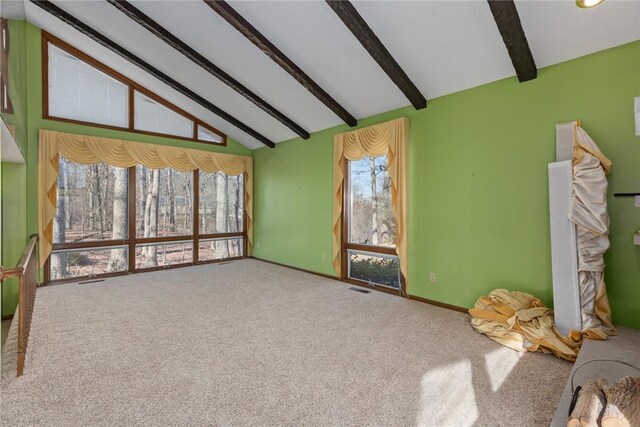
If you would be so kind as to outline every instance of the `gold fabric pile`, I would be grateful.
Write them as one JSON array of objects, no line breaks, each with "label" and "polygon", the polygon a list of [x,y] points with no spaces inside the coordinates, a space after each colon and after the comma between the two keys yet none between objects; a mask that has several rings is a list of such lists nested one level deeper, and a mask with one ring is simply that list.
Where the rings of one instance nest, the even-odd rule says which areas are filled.
[{"label": "gold fabric pile", "polygon": [[596,340],[607,340],[607,334],[604,329],[598,328],[587,329],[581,332],[573,330],[566,336],[561,335],[556,329],[552,310],[544,306],[538,298],[526,293],[501,289],[496,289],[487,296],[481,296],[470,311],[472,326],[479,332],[499,343],[517,351],[539,351],[545,353],[550,353],[569,361],[575,361],[582,343],[585,338]]}]

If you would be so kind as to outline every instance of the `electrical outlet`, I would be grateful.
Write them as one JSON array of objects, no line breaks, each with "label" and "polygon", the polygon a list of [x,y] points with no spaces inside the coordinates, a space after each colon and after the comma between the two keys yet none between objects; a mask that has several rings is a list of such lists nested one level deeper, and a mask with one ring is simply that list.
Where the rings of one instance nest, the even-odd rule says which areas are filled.
[{"label": "electrical outlet", "polygon": [[433,283],[437,282],[436,281],[436,274],[432,272],[430,273],[429,274],[429,281]]},{"label": "electrical outlet", "polygon": [[321,257],[322,261],[325,261],[326,259],[326,258],[325,254],[322,254]]},{"label": "electrical outlet", "polygon": [[259,248],[260,247],[260,243],[258,241],[256,244],[256,248]]}]

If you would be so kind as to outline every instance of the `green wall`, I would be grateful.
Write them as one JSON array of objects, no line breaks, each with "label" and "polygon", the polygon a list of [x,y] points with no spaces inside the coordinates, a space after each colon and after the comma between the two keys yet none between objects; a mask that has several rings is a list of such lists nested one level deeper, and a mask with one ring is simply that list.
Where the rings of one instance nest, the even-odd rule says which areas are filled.
[{"label": "green wall", "polygon": [[[408,182],[409,276],[409,294],[470,308],[478,297],[496,288],[505,288],[533,293],[552,305],[547,164],[555,160],[555,123],[581,119],[583,126],[614,164],[609,181],[609,205],[611,217],[611,248],[606,256],[606,277],[615,323],[640,328],[640,247],[633,246],[632,235],[640,226],[640,209],[633,208],[633,199],[612,198],[613,192],[640,191],[640,138],[634,135],[633,98],[640,95],[640,41],[539,70],[539,79],[522,84],[510,78],[432,100],[424,111],[405,108],[358,121],[362,127],[402,116],[410,118]],[[261,149],[254,151],[255,185],[254,205],[255,241],[254,256],[318,272],[336,275],[331,266],[332,224],[333,135],[349,129],[345,125],[314,133],[306,142],[298,138],[278,144],[275,150]],[[437,273],[437,283],[428,282],[429,272]]]},{"label": "green wall", "polygon": [[[636,191],[640,185],[640,138],[633,136],[633,96],[640,96],[640,41],[540,70],[539,79],[522,84],[511,78],[429,101],[428,109],[417,111],[409,107],[358,121],[362,127],[402,116],[410,118],[409,165],[409,293],[468,308],[478,296],[500,286],[538,294],[548,305],[552,303],[547,187],[547,164],[555,159],[555,123],[578,119],[614,163],[610,182],[610,193]],[[294,139],[277,145],[277,149],[261,149],[253,152],[255,160],[255,256],[327,274],[334,274],[331,266],[332,164],[333,134],[349,129],[342,126],[314,133],[309,140]],[[28,165],[2,165],[3,232],[2,237],[3,266],[15,263],[10,252],[20,252],[29,235],[37,230],[37,142],[39,128],[250,155],[250,151],[231,139],[225,148],[41,119],[41,30],[29,24],[17,23],[24,28],[26,107],[26,131],[21,143]],[[640,225],[640,210],[633,208],[633,199],[610,198],[612,248],[606,255],[608,289],[616,323],[640,328],[640,248],[632,246],[631,235]],[[3,315],[13,313],[16,301],[13,291],[7,291],[2,300]],[[437,273],[437,283],[428,282],[429,271]],[[9,223],[12,237],[6,235]]]},{"label": "green wall", "polygon": [[[27,241],[26,224],[26,173],[27,169],[25,164],[2,163],[0,169],[0,205],[1,209],[0,234],[1,249],[0,250],[0,264],[11,269],[19,259]],[[26,160],[27,136],[27,96],[26,73],[26,22],[18,20],[8,20],[9,42],[8,65],[8,91],[13,107],[13,113],[2,113],[2,120],[10,127],[14,129],[14,140]],[[18,283],[17,279],[9,279],[2,285],[2,302],[1,307],[2,317],[12,314],[17,297]]]},{"label": "green wall", "polygon": [[[141,142],[176,146],[241,155],[251,155],[251,151],[233,139],[228,138],[226,147],[205,144],[174,139],[106,129],[89,126],[66,123],[42,119],[42,68],[41,45],[41,30],[33,25],[22,22],[26,36],[26,48],[24,52],[26,58],[27,118],[26,145],[26,154],[27,164],[22,174],[3,175],[3,189],[10,193],[12,197],[20,198],[23,207],[13,209],[10,213],[17,217],[19,212],[24,222],[17,230],[21,238],[21,242],[17,257],[14,261],[3,260],[3,265],[12,265],[17,261],[29,235],[37,232],[37,175],[38,135],[39,129],[47,129],[65,132],[124,139]],[[3,315],[12,314],[15,310],[17,299],[17,293],[13,291],[14,287],[8,287],[13,290],[8,292],[3,297]],[[3,252],[9,243],[2,237]]]}]

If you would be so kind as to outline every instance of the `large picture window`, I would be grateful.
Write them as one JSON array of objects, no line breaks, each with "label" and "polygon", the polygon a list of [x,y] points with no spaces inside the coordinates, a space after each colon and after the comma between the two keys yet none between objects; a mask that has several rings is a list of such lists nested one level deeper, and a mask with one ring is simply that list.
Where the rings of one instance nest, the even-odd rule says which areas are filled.
[{"label": "large picture window", "polygon": [[128,168],[120,168],[101,163],[88,165],[77,164],[59,156],[56,213],[53,223],[53,250],[47,267],[48,281],[75,280],[79,278],[131,273],[147,270],[219,261],[243,257],[246,252],[246,226],[244,206],[243,175],[231,176],[223,173],[181,172],[170,168],[152,169],[140,165]]},{"label": "large picture window", "polygon": [[346,265],[345,278],[375,286],[382,286],[394,289],[400,289],[402,285],[399,261],[395,251],[396,241],[396,230],[391,197],[391,180],[389,174],[386,155],[375,157],[365,157],[361,160],[347,161],[345,175],[344,232],[343,255]]},{"label": "large picture window", "polygon": [[155,135],[219,145],[226,145],[226,135],[89,56],[53,36],[43,31],[42,35],[43,53],[43,118],[83,124],[88,124],[146,134]]}]

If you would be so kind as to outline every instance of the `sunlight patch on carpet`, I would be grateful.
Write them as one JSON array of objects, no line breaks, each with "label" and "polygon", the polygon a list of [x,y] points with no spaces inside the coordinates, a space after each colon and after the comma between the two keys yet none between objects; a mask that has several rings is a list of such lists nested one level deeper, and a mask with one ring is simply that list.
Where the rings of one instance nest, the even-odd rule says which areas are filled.
[{"label": "sunlight patch on carpet", "polygon": [[416,422],[420,426],[446,425],[469,426],[474,424],[479,416],[473,384],[472,366],[470,360],[465,360],[427,372],[422,379],[421,404]]},{"label": "sunlight patch on carpet", "polygon": [[484,355],[487,374],[489,377],[491,384],[492,391],[497,392],[525,353],[516,351],[505,347],[502,347]]}]

